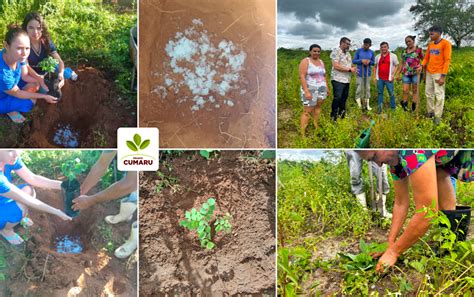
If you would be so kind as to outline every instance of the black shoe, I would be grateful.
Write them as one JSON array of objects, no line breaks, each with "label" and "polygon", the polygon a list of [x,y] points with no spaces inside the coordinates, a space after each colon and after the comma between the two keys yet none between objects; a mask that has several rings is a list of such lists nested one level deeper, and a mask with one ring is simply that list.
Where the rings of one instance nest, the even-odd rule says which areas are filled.
[{"label": "black shoe", "polygon": [[408,102],[404,101],[401,101],[401,105],[404,111],[407,111],[408,109]]},{"label": "black shoe", "polygon": [[434,116],[434,112],[427,112],[426,115],[426,117],[431,118],[435,117]]},{"label": "black shoe", "polygon": [[412,107],[411,105],[412,112],[415,112],[416,110],[416,103],[412,102]]}]

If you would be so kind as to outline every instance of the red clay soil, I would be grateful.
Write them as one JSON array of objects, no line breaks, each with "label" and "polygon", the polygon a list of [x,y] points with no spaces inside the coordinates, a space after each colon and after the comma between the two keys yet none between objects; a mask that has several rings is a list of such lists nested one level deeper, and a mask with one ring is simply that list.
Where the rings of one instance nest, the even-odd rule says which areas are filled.
[{"label": "red clay soil", "polygon": [[[140,28],[145,28],[139,32],[140,50],[140,127],[158,127],[160,131],[160,146],[166,148],[239,147],[262,148],[275,146],[275,0],[238,0],[226,1],[214,0],[210,1],[198,0],[146,0],[140,2]],[[177,103],[178,100],[191,95],[191,91],[183,86],[177,94],[169,88],[165,97],[152,91],[158,86],[165,86],[164,74],[176,81],[181,81],[179,75],[173,73],[170,67],[170,57],[166,54],[165,47],[169,40],[173,39],[177,32],[182,32],[191,25],[196,18],[202,21],[212,44],[217,44],[222,40],[232,41],[237,47],[242,49],[247,55],[238,88],[227,93],[228,98],[233,98],[234,107],[222,106],[218,109],[191,111],[192,102]]]},{"label": "red clay soil", "polygon": [[136,126],[136,115],[132,115],[133,110],[127,110],[121,102],[117,100],[118,96],[113,92],[113,83],[104,77],[103,73],[96,69],[87,67],[76,70],[79,77],[78,82],[67,81],[62,89],[62,100],[56,104],[48,104],[42,99],[37,101],[37,105],[30,114],[25,115],[30,120],[30,124],[24,124],[18,132],[18,124],[13,124],[8,119],[7,124],[14,126],[3,133],[9,138],[1,140],[3,147],[55,148],[59,146],[53,142],[53,136],[59,125],[68,125],[75,131],[79,132],[79,147],[85,148],[116,147],[116,132],[118,127]]},{"label": "red clay soil", "polygon": [[[18,265],[13,267],[7,282],[7,296],[46,296],[50,297],[79,296],[137,296],[137,267],[135,262],[131,264],[124,260],[120,260],[109,254],[104,249],[100,250],[95,246],[104,246],[103,240],[98,234],[98,226],[107,214],[116,214],[118,210],[117,203],[112,202],[104,205],[97,205],[90,209],[84,211],[71,222],[65,222],[54,216],[36,211],[31,209],[29,217],[33,220],[34,224],[28,231],[32,236],[27,242],[25,247],[28,260],[25,262],[24,256],[16,259]],[[67,235],[80,235],[84,250],[81,254],[63,254],[55,252],[54,241],[56,236]],[[59,191],[38,189],[37,198],[57,208],[63,208],[62,198]],[[130,232],[130,223],[121,223],[112,227],[113,238],[122,243]],[[75,287],[81,287],[81,292],[76,295],[71,294]]]},{"label": "red clay soil", "polygon": [[[275,296],[275,162],[255,158],[257,152],[248,152],[224,151],[207,161],[195,151],[188,151],[177,157],[162,160],[160,164],[165,177],[159,178],[156,173],[144,173],[141,179],[140,198],[140,296],[223,296],[238,295]],[[193,208],[199,208],[210,196],[216,199],[216,216],[229,212],[232,216],[232,232],[227,234],[216,234],[212,231],[212,239],[216,246],[213,250],[202,249],[195,232],[191,232],[178,225],[179,221],[184,219],[184,212]],[[157,193],[156,186],[164,183],[170,185]],[[174,181],[168,177],[177,178],[177,183],[165,181]]]}]

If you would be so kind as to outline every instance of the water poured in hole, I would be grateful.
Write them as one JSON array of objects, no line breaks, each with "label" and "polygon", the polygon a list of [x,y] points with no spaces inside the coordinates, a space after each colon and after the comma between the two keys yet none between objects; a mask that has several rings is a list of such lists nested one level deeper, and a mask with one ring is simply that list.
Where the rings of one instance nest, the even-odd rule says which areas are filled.
[{"label": "water poured in hole", "polygon": [[77,254],[82,252],[83,248],[79,236],[74,236],[64,235],[66,236],[58,237],[56,239],[56,250],[58,253],[73,254]]},{"label": "water poured in hole", "polygon": [[75,148],[79,146],[79,132],[74,131],[69,124],[65,124],[67,125],[59,125],[54,135],[53,140],[55,144],[63,147],[70,148]]}]

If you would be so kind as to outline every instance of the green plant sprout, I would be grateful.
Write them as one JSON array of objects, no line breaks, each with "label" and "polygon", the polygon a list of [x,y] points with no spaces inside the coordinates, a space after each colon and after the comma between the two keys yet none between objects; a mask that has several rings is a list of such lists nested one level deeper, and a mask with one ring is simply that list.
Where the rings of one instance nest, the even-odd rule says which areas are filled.
[{"label": "green plant sprout", "polygon": [[200,150],[200,155],[206,159],[207,160],[209,160],[210,156],[210,154],[215,150]]},{"label": "green plant sprout", "polygon": [[[189,211],[185,211],[185,220],[180,221],[180,225],[190,230],[196,230],[202,247],[209,249],[213,249],[215,246],[211,239],[211,225],[209,224],[213,216],[215,208],[215,201],[213,198],[209,198],[201,207],[199,211],[194,208]],[[230,232],[232,227],[230,223],[231,216],[228,212],[225,217],[216,217],[216,220],[214,224],[216,233],[222,231],[226,233]]]},{"label": "green plant sprout", "polygon": [[46,59],[44,59],[37,65],[44,71],[50,73],[54,73],[58,64],[58,61],[52,57],[51,56]]},{"label": "green plant sprout", "polygon": [[150,141],[149,139],[145,140],[142,142],[141,136],[139,134],[135,134],[133,137],[133,142],[128,140],[126,142],[127,145],[130,150],[137,152],[146,148],[150,145]]},{"label": "green plant sprout", "polygon": [[70,181],[75,180],[76,176],[84,172],[87,168],[87,164],[81,162],[79,158],[74,159],[76,160],[69,160],[62,164],[61,166],[61,170],[64,175]]},{"label": "green plant sprout", "polygon": [[368,244],[362,239],[359,240],[359,247],[362,252],[356,255],[349,253],[338,253],[342,260],[342,268],[349,270],[360,270],[365,271],[375,266],[377,260],[372,257],[371,254],[374,253],[384,252],[388,248],[388,243],[382,243],[380,244],[376,243],[372,243]]}]

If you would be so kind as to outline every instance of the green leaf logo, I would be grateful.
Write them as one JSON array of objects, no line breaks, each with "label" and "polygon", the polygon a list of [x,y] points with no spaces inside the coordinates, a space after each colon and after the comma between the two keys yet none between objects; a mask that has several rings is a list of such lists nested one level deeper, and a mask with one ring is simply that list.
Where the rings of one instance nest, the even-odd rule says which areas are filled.
[{"label": "green leaf logo", "polygon": [[131,141],[126,141],[127,146],[133,151],[137,152],[138,150],[137,146]]},{"label": "green leaf logo", "polygon": [[133,151],[137,152],[146,148],[150,145],[150,141],[151,140],[147,139],[142,142],[142,140],[141,136],[137,133],[133,136],[133,142],[129,140],[127,141],[126,142],[127,146]]}]

